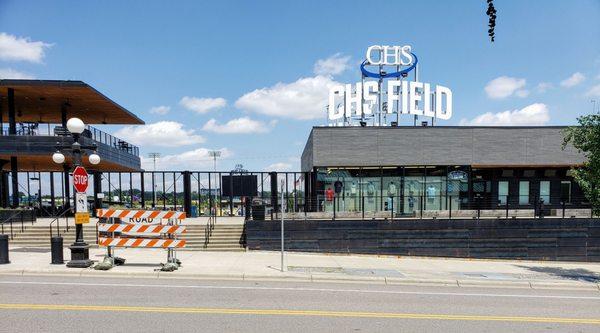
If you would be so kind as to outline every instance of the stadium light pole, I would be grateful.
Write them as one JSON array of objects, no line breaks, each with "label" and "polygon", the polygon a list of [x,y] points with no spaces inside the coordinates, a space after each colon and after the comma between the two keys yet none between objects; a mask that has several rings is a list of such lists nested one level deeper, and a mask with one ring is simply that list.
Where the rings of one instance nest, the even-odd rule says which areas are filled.
[{"label": "stadium light pole", "polygon": [[221,151],[213,150],[211,151],[209,151],[209,156],[213,157],[214,165],[214,170],[216,173],[217,169],[217,158],[221,156]]},{"label": "stadium light pole", "polygon": [[160,158],[161,154],[157,152],[152,152],[147,154],[147,156],[153,160],[153,171],[152,175],[153,179],[152,181],[154,185],[153,192],[153,205],[156,206],[156,192],[157,186],[155,182],[156,161],[156,160]]}]

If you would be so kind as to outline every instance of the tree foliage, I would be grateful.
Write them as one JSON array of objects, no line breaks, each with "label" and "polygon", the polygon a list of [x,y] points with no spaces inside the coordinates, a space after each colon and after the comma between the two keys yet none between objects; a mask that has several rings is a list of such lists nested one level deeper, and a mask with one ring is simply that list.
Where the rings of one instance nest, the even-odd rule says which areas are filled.
[{"label": "tree foliage", "polygon": [[600,114],[595,114],[583,116],[578,118],[579,126],[567,128],[564,132],[564,136],[563,150],[568,143],[574,146],[579,152],[583,153],[587,160],[582,166],[573,168],[573,176],[575,180],[582,189],[587,199],[589,200],[596,215],[600,215]]},{"label": "tree foliage", "polygon": [[487,0],[488,6],[488,10],[487,8],[486,14],[489,18],[488,29],[488,34],[492,43],[495,41],[495,27],[496,23],[495,23],[497,16],[497,11],[494,6],[493,1],[494,0]]}]

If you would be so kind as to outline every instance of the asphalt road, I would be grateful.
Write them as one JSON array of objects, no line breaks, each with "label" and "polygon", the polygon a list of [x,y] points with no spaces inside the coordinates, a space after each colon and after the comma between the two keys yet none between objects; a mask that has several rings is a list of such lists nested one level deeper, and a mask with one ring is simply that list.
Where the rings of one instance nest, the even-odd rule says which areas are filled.
[{"label": "asphalt road", "polygon": [[123,278],[38,277],[0,276],[0,332],[198,332],[365,332],[500,332],[515,331],[538,332],[600,332],[600,291],[582,290],[535,290],[529,289],[398,286],[340,283],[255,282]]}]

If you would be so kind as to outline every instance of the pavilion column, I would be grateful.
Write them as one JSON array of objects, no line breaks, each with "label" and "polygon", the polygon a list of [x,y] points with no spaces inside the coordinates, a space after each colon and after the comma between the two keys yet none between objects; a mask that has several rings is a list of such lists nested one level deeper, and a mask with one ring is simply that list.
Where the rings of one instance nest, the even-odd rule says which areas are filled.
[{"label": "pavilion column", "polygon": [[[11,156],[10,159],[11,168],[12,188],[12,207],[18,207],[19,203],[18,186],[18,171],[17,156]],[[8,102],[8,109],[9,131],[9,135],[16,135],[16,115],[14,95],[14,88],[7,88],[8,94],[7,93]]]},{"label": "pavilion column", "polygon": [[97,217],[97,209],[103,208],[102,207],[102,199],[98,197],[98,193],[102,193],[102,172],[100,171],[94,171],[93,176],[94,176],[93,181],[94,203],[94,209],[92,213],[92,217]]},{"label": "pavilion column", "polygon": [[61,126],[65,129],[66,129],[67,117],[67,104],[65,103],[64,102],[61,106]]},{"label": "pavilion column", "polygon": [[0,206],[3,208],[7,208],[9,205],[9,188],[8,173],[3,170],[4,166],[10,162],[7,160],[0,160]]},{"label": "pavilion column", "polygon": [[71,196],[70,191],[71,193],[70,178],[70,167],[65,163],[64,165],[63,163],[64,177],[64,187],[65,201],[63,204],[65,209],[71,207],[70,204]]},{"label": "pavilion column", "polygon": [[8,100],[8,111],[9,131],[9,135],[16,135],[16,114],[14,96],[14,89],[12,88],[8,88],[8,92],[7,96]]},{"label": "pavilion column", "polygon": [[15,156],[11,156],[10,159],[11,168],[12,188],[12,207],[15,208],[19,206],[19,201],[18,180],[18,170],[17,157]]}]

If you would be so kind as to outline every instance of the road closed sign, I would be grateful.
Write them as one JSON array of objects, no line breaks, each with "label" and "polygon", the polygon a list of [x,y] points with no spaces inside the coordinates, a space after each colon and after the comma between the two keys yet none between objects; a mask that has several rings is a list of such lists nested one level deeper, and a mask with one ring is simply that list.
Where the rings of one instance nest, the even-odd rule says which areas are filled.
[{"label": "road closed sign", "polygon": [[89,176],[87,172],[84,167],[79,166],[74,169],[73,174],[73,183],[75,188],[78,193],[82,193],[87,191],[88,185]]}]

